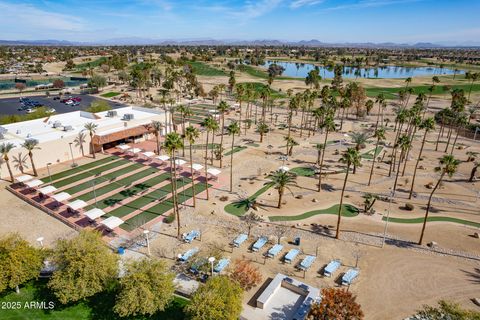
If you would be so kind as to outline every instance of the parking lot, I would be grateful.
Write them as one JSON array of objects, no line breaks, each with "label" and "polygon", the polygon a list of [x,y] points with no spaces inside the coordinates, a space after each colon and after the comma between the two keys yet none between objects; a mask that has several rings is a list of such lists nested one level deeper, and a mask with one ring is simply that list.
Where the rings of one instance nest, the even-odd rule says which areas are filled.
[{"label": "parking lot", "polygon": [[[81,99],[78,106],[72,106],[59,102],[71,96],[67,95],[62,96],[61,100],[54,100],[54,96],[47,97],[45,96],[29,96],[30,99],[38,102],[47,107],[55,109],[56,113],[65,113],[80,110],[84,110],[89,107],[92,101],[97,100],[105,100],[89,95],[84,95],[72,94],[71,97],[80,97]],[[8,98],[0,99],[0,115],[26,114],[26,111],[19,111],[18,108],[21,107],[21,104],[18,97],[14,98]],[[120,103],[106,100],[114,109],[124,107],[124,105]]]}]

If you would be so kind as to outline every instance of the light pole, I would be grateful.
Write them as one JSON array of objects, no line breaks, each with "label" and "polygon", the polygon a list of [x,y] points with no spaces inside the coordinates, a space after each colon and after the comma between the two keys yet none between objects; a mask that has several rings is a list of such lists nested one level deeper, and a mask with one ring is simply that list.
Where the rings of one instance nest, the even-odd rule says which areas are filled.
[{"label": "light pole", "polygon": [[216,259],[214,258],[216,257],[209,257],[208,260],[210,262],[211,266],[211,274],[213,278],[213,272],[214,272],[213,268],[213,264]]},{"label": "light pole", "polygon": [[143,232],[145,236],[146,240],[147,248],[148,256],[150,256],[151,255],[150,248],[149,238],[148,235],[150,231],[148,230],[144,230]]},{"label": "light pole", "polygon": [[36,239],[37,243],[38,241],[40,245],[43,249],[44,246],[43,241],[44,241],[44,237],[40,237]]},{"label": "light pole", "polygon": [[72,161],[72,167],[76,167],[77,165],[74,160],[72,145],[74,143],[70,142],[69,145],[71,155]]},{"label": "light pole", "polygon": [[53,164],[51,163],[47,163],[46,166],[47,166],[47,170],[50,182],[51,184],[52,182],[52,180],[50,171],[49,166]]}]

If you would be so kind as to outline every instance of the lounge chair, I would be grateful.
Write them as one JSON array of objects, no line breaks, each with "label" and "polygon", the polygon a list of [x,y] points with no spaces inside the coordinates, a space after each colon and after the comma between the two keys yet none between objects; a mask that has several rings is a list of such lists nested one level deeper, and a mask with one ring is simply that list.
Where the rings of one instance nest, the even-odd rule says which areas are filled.
[{"label": "lounge chair", "polygon": [[196,230],[193,230],[191,231],[183,237],[183,240],[188,243],[190,243],[195,239],[196,239],[200,236],[200,232]]},{"label": "lounge chair", "polygon": [[284,260],[287,263],[292,263],[292,261],[296,258],[300,251],[297,249],[292,249],[285,255]]},{"label": "lounge chair", "polygon": [[192,248],[184,253],[184,254],[179,257],[179,260],[185,262],[189,260],[189,259],[200,250],[197,248]]},{"label": "lounge chair", "polygon": [[266,244],[268,240],[267,237],[261,237],[253,244],[252,249],[252,251],[256,251],[255,252],[259,250]]},{"label": "lounge chair", "polygon": [[234,247],[239,247],[247,240],[248,236],[245,234],[241,234],[235,238],[232,243]]},{"label": "lounge chair", "polygon": [[279,244],[275,244],[273,247],[268,250],[267,255],[267,256],[272,258],[276,256],[283,248],[283,246]]},{"label": "lounge chair", "polygon": [[329,262],[329,263],[325,268],[323,274],[328,277],[331,277],[334,272],[341,266],[341,261],[339,260],[333,260]]},{"label": "lounge chair", "polygon": [[314,262],[316,258],[315,256],[308,255],[302,260],[298,267],[301,270],[305,270],[309,269]]},{"label": "lounge chair", "polygon": [[343,275],[342,280],[342,285],[349,285],[356,279],[359,274],[359,269],[357,268],[351,268]]},{"label": "lounge chair", "polygon": [[216,266],[214,268],[214,272],[219,273],[223,271],[229,264],[230,263],[230,259],[226,258],[222,258],[224,259],[220,259]]}]

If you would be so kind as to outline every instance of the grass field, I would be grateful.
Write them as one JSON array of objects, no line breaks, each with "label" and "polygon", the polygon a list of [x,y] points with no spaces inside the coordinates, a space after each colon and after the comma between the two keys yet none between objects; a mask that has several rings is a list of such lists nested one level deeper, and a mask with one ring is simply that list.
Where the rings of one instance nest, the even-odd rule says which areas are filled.
[{"label": "grass field", "polygon": [[[105,158],[91,162],[88,163],[68,170],[63,171],[59,173],[52,175],[51,176],[52,181],[54,181],[62,179],[71,175],[76,174],[89,169],[120,159],[119,158],[115,156],[111,156],[106,158]],[[46,183],[51,181],[49,177],[46,178],[42,179],[42,181]]]},{"label": "grass field", "polygon": [[301,176],[310,177],[315,175],[315,170],[309,167],[297,167],[291,169],[290,172],[294,173],[297,175]]},{"label": "grass field", "polygon": [[121,94],[120,92],[110,92],[102,94],[101,95],[101,96],[107,98],[111,98],[117,96]]},{"label": "grass field", "polygon": [[[293,216],[272,216],[268,219],[273,222],[286,221],[290,221],[301,220],[309,218],[315,215],[324,214],[338,214],[339,204],[338,204],[326,209],[316,210],[310,211],[299,215]],[[359,211],[356,207],[347,204],[342,206],[342,210],[341,214],[345,217],[353,217],[358,215]]]},{"label": "grass field", "polygon": [[[475,227],[480,228],[480,223],[475,222],[467,220],[457,218],[440,216],[429,216],[427,220],[429,222],[449,222],[454,223],[471,226]],[[423,223],[424,219],[424,217],[414,218],[401,218],[389,217],[389,222],[396,223],[403,223],[412,224]],[[382,220],[386,222],[386,217],[383,217]]]},{"label": "grass field", "polygon": [[92,61],[82,63],[75,65],[75,69],[78,70],[84,70],[90,68],[94,68],[99,66],[103,64],[107,61],[107,58],[105,57],[101,57],[97,59]]},{"label": "grass field", "polygon": [[[376,97],[378,94],[383,93],[387,99],[397,99],[399,90],[403,89],[403,87],[390,88],[376,87],[365,88],[368,97]],[[414,94],[411,96],[417,95],[421,93],[429,94],[428,90],[429,86],[411,86],[414,90]],[[432,93],[435,95],[447,94],[450,92],[446,90],[443,85],[437,85]],[[463,89],[467,94],[470,88],[470,84],[463,84],[461,85],[453,85],[449,86],[451,90],[456,89]],[[480,84],[474,84],[472,87],[472,92],[480,91]]]},{"label": "grass field", "polygon": [[[0,296],[0,304],[5,305],[10,302],[20,303],[21,308],[2,308],[0,312],[0,319],[5,320],[41,320],[45,319],[70,320],[114,320],[119,318],[112,310],[115,303],[115,292],[103,292],[85,300],[74,304],[62,305],[58,302],[46,286],[46,280],[41,279],[37,281],[31,281],[21,288],[20,295],[12,291],[4,293]],[[120,318],[126,320],[181,320],[186,318],[183,309],[188,303],[188,300],[175,295],[174,299],[166,310],[155,314],[150,317],[136,317]],[[54,302],[54,306],[53,310],[46,310],[34,308],[24,308],[25,304],[34,301],[39,301]]]},{"label": "grass field", "polygon": [[205,63],[197,61],[191,61],[187,63],[192,66],[194,73],[201,76],[227,76],[227,74],[222,70],[214,68]]}]

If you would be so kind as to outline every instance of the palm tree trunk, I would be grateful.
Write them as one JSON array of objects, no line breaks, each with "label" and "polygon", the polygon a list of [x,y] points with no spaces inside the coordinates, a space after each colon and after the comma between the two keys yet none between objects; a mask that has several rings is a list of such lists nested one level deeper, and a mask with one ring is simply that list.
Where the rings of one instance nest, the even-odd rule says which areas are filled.
[{"label": "palm tree trunk", "polygon": [[277,207],[279,209],[281,209],[282,199],[283,195],[283,191],[280,187],[278,190],[279,196]]},{"label": "palm tree trunk", "polygon": [[444,152],[446,153],[450,144],[452,132],[452,128],[451,125],[448,131],[447,137],[448,137],[446,146]]},{"label": "palm tree trunk", "polygon": [[223,148],[224,130],[224,113],[222,112],[221,118],[222,116],[221,123],[222,127],[221,129],[221,133],[220,150],[220,168],[222,168],[223,158]]},{"label": "palm tree trunk", "polygon": [[[211,156],[210,160],[210,164],[213,165],[214,159],[214,151],[215,145],[214,141],[215,137],[215,131],[212,131],[212,147],[210,151],[210,156]],[[208,145],[207,146],[208,148]]]},{"label": "palm tree trunk", "polygon": [[400,168],[402,160],[403,154],[404,156],[404,151],[402,150],[399,157],[398,161],[397,170],[394,182],[394,185],[392,191],[394,195],[397,186],[399,174],[400,174]]},{"label": "palm tree trunk", "polygon": [[470,176],[468,181],[470,182],[474,182],[473,181],[476,175],[477,170],[480,164],[475,164],[471,171]]},{"label": "palm tree trunk", "polygon": [[347,171],[345,176],[344,183],[342,189],[339,207],[338,213],[337,226],[335,238],[338,239],[339,237],[340,226],[341,220],[341,215],[343,203],[343,199],[346,186],[348,179],[350,164],[347,164]]},{"label": "palm tree trunk", "polygon": [[231,160],[230,167],[230,194],[233,190],[233,162],[234,138],[235,134],[232,134],[232,139],[231,152],[230,156]]},{"label": "palm tree trunk", "polygon": [[160,147],[159,136],[159,132],[155,132],[156,141],[157,147],[157,155],[161,154],[160,153]]},{"label": "palm tree trunk", "polygon": [[431,201],[434,193],[437,189],[441,182],[443,178],[445,173],[442,173],[437,183],[431,193],[429,197],[429,201],[428,202],[426,211],[423,224],[420,238],[418,244],[421,245],[422,245],[424,234],[429,213],[431,205]]},{"label": "palm tree trunk", "polygon": [[7,167],[10,177],[12,184],[14,181],[13,173],[11,169],[8,157],[4,157],[5,162],[7,166]]},{"label": "palm tree trunk", "polygon": [[189,147],[190,164],[191,170],[192,187],[193,201],[193,207],[197,206],[196,205],[196,195],[195,188],[193,166],[192,168],[193,162],[192,149],[192,145],[190,142]]},{"label": "palm tree trunk", "polygon": [[178,207],[178,201],[176,191],[177,187],[176,182],[176,174],[175,153],[175,149],[172,154],[171,178],[172,180],[172,198],[173,202],[174,212],[176,212],[177,224],[177,236],[180,240],[181,231],[181,227],[180,218]]},{"label": "palm tree trunk", "polygon": [[209,131],[207,130],[206,142],[205,151],[205,177],[206,195],[206,200],[209,200],[208,180],[208,167],[207,169],[208,163],[208,145]]},{"label": "palm tree trunk", "polygon": [[409,195],[409,199],[413,198],[412,197],[414,187],[416,176],[416,174],[418,167],[422,154],[428,131],[425,131],[421,146],[417,160],[415,166],[413,174],[411,186]]},{"label": "palm tree trunk", "polygon": [[324,158],[326,147],[327,140],[329,131],[327,130],[325,134],[324,144],[323,147],[321,159],[319,167],[319,175],[318,188],[318,192],[322,191],[321,190],[321,180],[322,170]]},{"label": "palm tree trunk", "polygon": [[90,140],[92,155],[93,159],[95,159],[96,158],[94,146],[93,141],[93,135],[94,134],[90,133]]},{"label": "palm tree trunk", "polygon": [[33,159],[33,155],[31,151],[29,153],[29,157],[31,162],[33,173],[34,176],[38,176],[37,172]]},{"label": "palm tree trunk", "polygon": [[375,164],[376,156],[376,151],[378,147],[380,140],[381,139],[377,139],[377,142],[374,151],[373,156],[373,160],[371,169],[369,177],[369,180],[367,185],[370,186],[373,173]]},{"label": "palm tree trunk", "polygon": [[453,154],[456,143],[459,135],[460,129],[461,128],[457,127],[457,132],[453,143],[452,146],[450,154],[451,155]]}]

